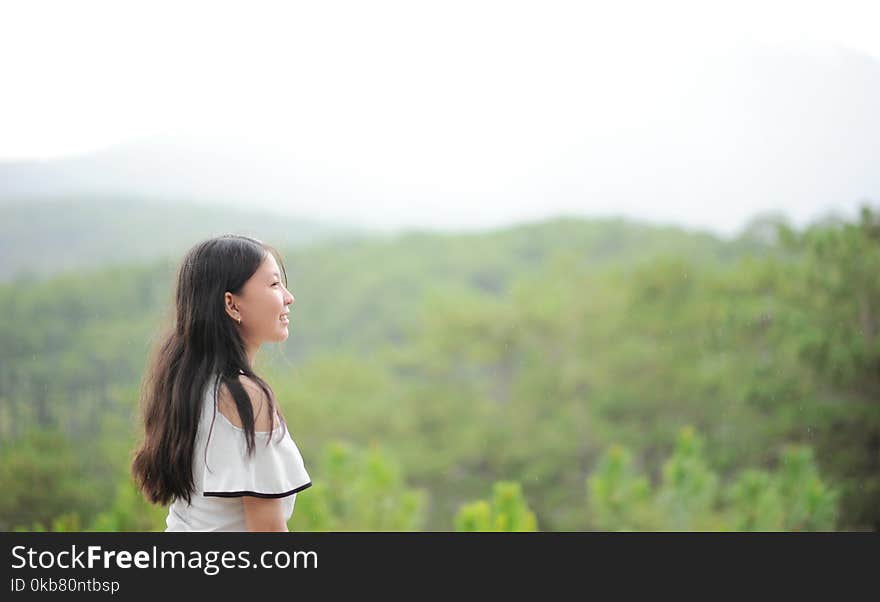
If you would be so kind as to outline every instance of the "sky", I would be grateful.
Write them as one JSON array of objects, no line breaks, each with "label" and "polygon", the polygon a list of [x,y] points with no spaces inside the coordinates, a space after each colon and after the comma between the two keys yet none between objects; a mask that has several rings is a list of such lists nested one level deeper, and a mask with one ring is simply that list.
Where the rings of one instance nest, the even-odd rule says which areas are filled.
[{"label": "sky", "polygon": [[[503,114],[518,73],[539,74],[527,89],[517,89],[516,107],[538,107],[547,102],[540,83],[556,84],[573,71],[585,54],[599,56],[608,73],[622,72],[636,60],[677,61],[695,48],[714,53],[747,41],[804,47],[830,42],[880,58],[880,3],[845,0],[823,2],[770,0],[629,2],[482,2],[478,0],[430,2],[198,2],[46,1],[3,2],[0,9],[0,62],[4,91],[0,99],[0,159],[47,158],[80,154],[131,140],[172,132],[211,133],[221,130],[271,130],[279,135],[310,135],[309,124],[322,124],[319,139],[329,146],[344,144],[353,120],[382,119],[391,139],[421,126],[440,134],[453,123],[455,133],[485,127],[473,102]],[[327,131],[328,116],[343,114],[337,130]],[[425,98],[430,91],[431,104],[406,102]]]},{"label": "sky", "polygon": [[[561,213],[623,214],[733,233],[761,210],[783,210],[803,224],[836,202],[852,209],[859,195],[875,194],[874,142],[863,142],[835,167],[827,151],[845,127],[838,118],[852,99],[828,100],[819,113],[792,116],[787,104],[765,113],[737,143],[739,123],[721,123],[725,114],[748,120],[747,89],[726,90],[724,81],[711,84],[712,72],[736,73],[746,89],[754,79],[749,62],[736,67],[730,56],[775,48],[835,60],[829,49],[846,49],[880,60],[880,2],[847,0],[632,1],[444,1],[170,2],[0,0],[0,160],[39,160],[79,156],[125,144],[196,140],[199,148],[253,145],[252,164],[284,158],[275,176],[242,172],[244,190],[257,180],[298,202],[296,207],[266,198],[267,208],[332,219],[357,218],[375,228],[427,223],[480,228]],[[288,164],[306,171],[313,197],[284,187],[295,178]],[[777,128],[777,141],[765,158],[755,141]],[[812,119],[810,135],[798,140],[799,118]],[[709,158],[701,151],[721,140],[729,147]],[[862,119],[872,120],[872,108],[855,107]],[[217,184],[208,165],[207,186]]]}]

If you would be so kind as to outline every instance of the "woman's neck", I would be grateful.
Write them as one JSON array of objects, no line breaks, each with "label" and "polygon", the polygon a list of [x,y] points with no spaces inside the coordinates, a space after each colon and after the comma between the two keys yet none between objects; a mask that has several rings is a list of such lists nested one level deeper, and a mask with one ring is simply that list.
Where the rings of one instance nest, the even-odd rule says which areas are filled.
[{"label": "woman's neck", "polygon": [[258,349],[248,348],[246,353],[247,353],[248,368],[252,371],[254,370],[256,356]]}]

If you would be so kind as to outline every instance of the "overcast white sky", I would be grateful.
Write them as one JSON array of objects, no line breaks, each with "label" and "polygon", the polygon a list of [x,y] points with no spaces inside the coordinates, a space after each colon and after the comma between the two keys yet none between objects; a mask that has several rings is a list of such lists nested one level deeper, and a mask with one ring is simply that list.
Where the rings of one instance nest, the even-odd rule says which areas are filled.
[{"label": "overcast white sky", "polygon": [[[453,122],[456,132],[467,132],[470,119],[482,119],[469,105],[468,90],[479,90],[479,104],[503,114],[510,104],[511,83],[522,73],[530,74],[531,86],[517,89],[517,109],[546,103],[540,80],[556,84],[592,54],[612,78],[635,62],[685,60],[694,47],[715,53],[745,41],[798,46],[831,42],[880,58],[880,2],[845,0],[814,2],[807,0],[614,2],[416,1],[203,2],[4,1],[0,10],[0,68],[3,90],[0,100],[0,159],[54,157],[81,153],[141,137],[170,132],[275,131],[279,135],[308,135],[309,124],[322,124],[320,137],[329,148],[311,148],[315,156],[345,142],[358,119],[381,120],[391,140],[415,127],[432,129],[439,136]],[[338,123],[338,131],[327,131],[327,122]]]},{"label": "overcast white sky", "polygon": [[[196,186],[164,191],[173,197],[201,195],[217,203],[238,176],[237,191],[251,206],[310,217],[355,220],[378,227],[417,225],[481,228],[565,213],[629,216],[734,232],[756,213],[779,210],[802,224],[830,210],[852,211],[861,198],[877,199],[877,118],[870,99],[877,97],[875,71],[840,69],[837,82],[836,46],[880,59],[880,1],[745,0],[579,1],[437,1],[170,2],[0,0],[0,160],[72,157],[137,140],[161,138],[163,150],[129,167],[149,175],[151,187],[133,191],[152,196],[182,173]],[[169,163],[168,140],[185,144],[172,173],[147,171],[149,162]],[[208,162],[200,173],[193,157],[228,152],[237,175]],[[772,71],[780,49],[812,57],[781,72]],[[737,63],[737,56],[750,52],[758,59]],[[276,171],[247,171],[277,162]]]}]

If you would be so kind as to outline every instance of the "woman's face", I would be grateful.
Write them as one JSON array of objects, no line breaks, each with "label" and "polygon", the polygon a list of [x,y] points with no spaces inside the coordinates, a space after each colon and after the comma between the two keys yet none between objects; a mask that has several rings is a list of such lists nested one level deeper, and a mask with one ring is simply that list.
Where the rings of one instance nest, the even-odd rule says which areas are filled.
[{"label": "woman's face", "polygon": [[234,295],[229,292],[225,293],[226,312],[235,322],[248,346],[255,350],[264,342],[282,342],[288,338],[289,312],[288,306],[294,302],[295,298],[285,287],[281,279],[281,272],[272,253],[268,253],[258,269],[244,285],[240,295]]}]

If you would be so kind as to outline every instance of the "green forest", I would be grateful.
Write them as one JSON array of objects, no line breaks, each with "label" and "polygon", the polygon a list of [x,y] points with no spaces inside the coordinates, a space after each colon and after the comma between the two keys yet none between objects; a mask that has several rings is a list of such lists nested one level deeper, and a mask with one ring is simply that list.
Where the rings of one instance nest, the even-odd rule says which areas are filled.
[{"label": "green forest", "polygon": [[[272,385],[314,483],[298,495],[290,531],[726,531],[879,530],[880,516],[880,214],[866,205],[855,219],[828,218],[797,229],[780,216],[757,216],[734,238],[621,219],[560,218],[477,233],[404,232],[393,236],[343,237],[295,245],[253,232],[282,253],[295,303],[291,308],[290,336],[286,343],[263,347],[254,369]],[[169,322],[177,254],[146,255],[81,267],[55,245],[58,262],[78,266],[2,282],[0,292],[0,531],[162,531],[168,509],[148,504],[135,488],[128,469],[139,434],[138,389],[150,349]],[[130,226],[132,248],[145,249],[144,238],[162,238],[162,230]],[[17,257],[27,257],[28,242],[17,243]]]}]

